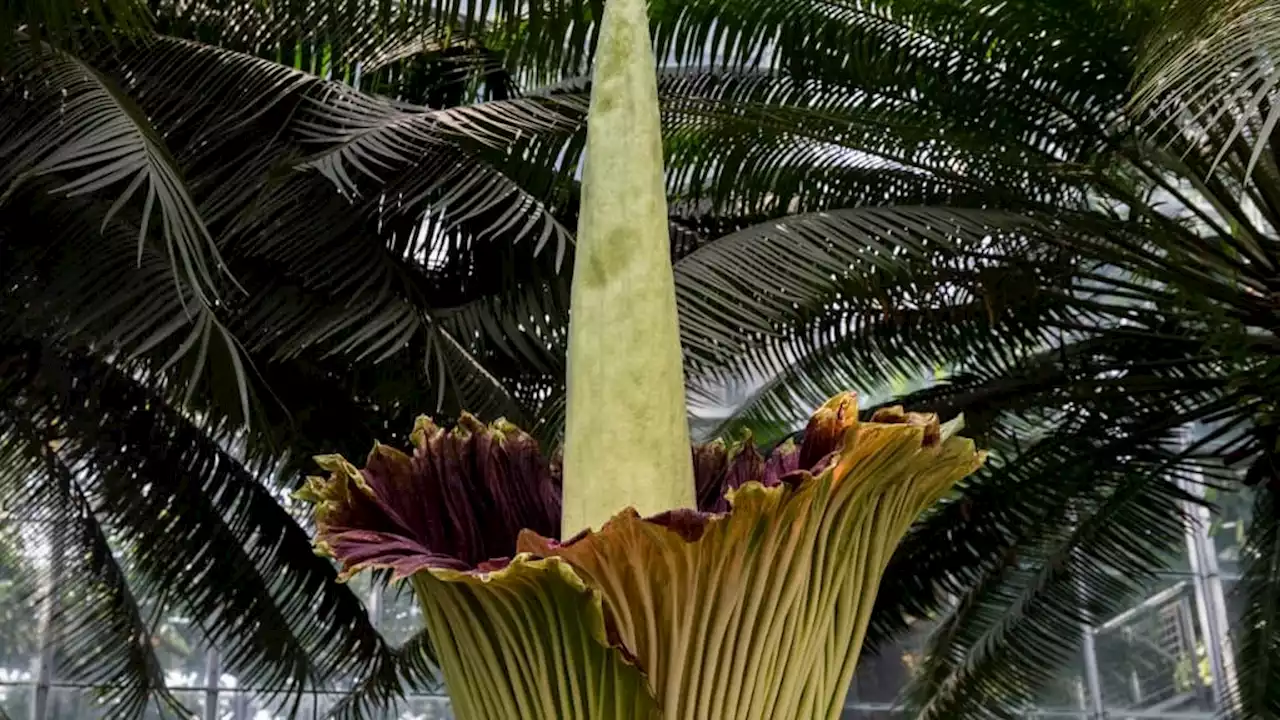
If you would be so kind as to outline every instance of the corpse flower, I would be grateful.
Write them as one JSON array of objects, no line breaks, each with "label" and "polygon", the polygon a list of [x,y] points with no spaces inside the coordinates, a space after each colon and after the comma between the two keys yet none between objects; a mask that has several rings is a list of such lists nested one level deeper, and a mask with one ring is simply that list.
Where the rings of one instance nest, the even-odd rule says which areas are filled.
[{"label": "corpse flower", "polygon": [[984,461],[971,441],[953,435],[959,424],[893,407],[860,421],[855,394],[837,395],[814,413],[799,444],[788,442],[764,457],[750,440],[689,447],[673,280],[669,259],[655,76],[644,0],[606,1],[590,106],[582,209],[574,272],[569,352],[568,405],[563,468],[546,460],[530,436],[502,420],[487,426],[469,415],[447,430],[422,417],[412,431],[410,453],[377,444],[362,469],[335,455],[317,458],[329,476],[311,478],[298,495],[316,504],[317,550],[339,561],[344,579],[365,568],[388,568],[415,588],[457,717],[463,720],[802,719],[839,717],[881,576],[900,538],[919,514]]}]

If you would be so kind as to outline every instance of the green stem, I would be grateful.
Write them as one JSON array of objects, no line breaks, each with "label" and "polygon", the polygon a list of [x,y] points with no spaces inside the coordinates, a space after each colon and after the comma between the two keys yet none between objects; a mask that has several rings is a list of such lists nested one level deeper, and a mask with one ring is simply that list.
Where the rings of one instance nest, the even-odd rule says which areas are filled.
[{"label": "green stem", "polygon": [[588,117],[588,133],[571,302],[562,532],[566,538],[588,527],[598,527],[618,511],[630,505],[643,515],[694,505],[694,485],[688,433],[674,284],[671,270],[656,81],[645,0],[608,0],[605,4]]}]

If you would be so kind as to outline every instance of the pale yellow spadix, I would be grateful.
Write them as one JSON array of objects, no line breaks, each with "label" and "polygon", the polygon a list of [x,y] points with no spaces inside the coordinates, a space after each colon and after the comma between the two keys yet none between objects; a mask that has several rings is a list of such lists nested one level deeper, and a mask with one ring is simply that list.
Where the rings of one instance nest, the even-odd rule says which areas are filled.
[{"label": "pale yellow spadix", "polygon": [[656,81],[645,0],[606,0],[595,62],[572,290],[568,362],[568,392],[563,474],[563,537],[600,525],[628,505],[644,515],[680,507],[694,507],[695,499],[673,276],[671,267]]}]

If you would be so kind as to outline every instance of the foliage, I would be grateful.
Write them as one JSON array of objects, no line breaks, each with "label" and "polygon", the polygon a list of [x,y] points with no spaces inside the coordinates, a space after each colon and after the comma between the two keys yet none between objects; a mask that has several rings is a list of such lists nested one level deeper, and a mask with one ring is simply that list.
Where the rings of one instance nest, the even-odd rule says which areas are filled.
[{"label": "foliage", "polygon": [[[336,570],[311,552],[308,534],[279,499],[318,448],[358,449],[390,422],[422,409],[536,412],[544,381],[506,391],[478,359],[470,323],[492,326],[507,319],[509,279],[522,291],[553,279],[567,240],[552,215],[528,210],[534,201],[480,150],[489,148],[447,112],[369,96],[276,60],[283,40],[303,44],[292,18],[275,17],[266,6],[156,5],[144,25],[55,22],[32,15],[8,16],[0,68],[0,269],[6,291],[0,305],[0,534],[6,542],[44,529],[56,551],[4,553],[4,613],[53,613],[59,678],[104,688],[96,704],[109,717],[138,717],[149,706],[187,713],[166,687],[158,658],[159,619],[176,610],[197,619],[204,639],[221,650],[225,670],[287,708],[308,688],[359,681],[362,695],[340,709],[363,717],[410,687],[430,687],[434,673],[425,637],[394,649],[378,637],[358,596],[335,582]],[[363,70],[362,83],[381,88],[395,78],[407,91],[458,99],[505,92],[497,85],[472,93],[471,80],[502,74],[489,67],[457,74],[457,60],[429,43],[410,53],[420,67],[379,55],[426,36],[437,19],[385,17],[384,32],[353,24],[372,7],[352,5],[324,53]],[[336,186],[324,163],[357,143],[344,133],[356,98],[366,111],[413,113],[421,119],[436,153],[414,159],[450,172],[401,185],[417,199],[411,208],[365,186]],[[510,134],[541,117],[538,103],[515,100],[489,109]],[[519,365],[500,382],[521,383]],[[18,633],[37,629],[26,621],[11,626]]]},{"label": "foliage", "polygon": [[[909,699],[929,717],[1014,716],[1074,655],[1079,623],[1099,623],[1126,602],[1178,550],[1183,476],[1207,462],[1211,481],[1233,483],[1224,462],[1258,485],[1275,483],[1275,287],[1277,212],[1271,4],[1254,2],[867,2],[833,7],[819,3],[696,0],[652,7],[658,53],[674,65],[660,80],[672,215],[681,228],[707,229],[675,267],[693,396],[714,400],[719,379],[747,374],[759,387],[722,432],[746,425],[765,437],[787,433],[794,409],[844,387],[876,388],[925,369],[948,368],[944,382],[904,398],[909,405],[965,414],[997,458],[960,493],[912,531],[891,565],[869,636],[873,645],[903,630],[903,616],[942,616],[942,626]],[[1259,632],[1240,659],[1243,713],[1262,718],[1276,713],[1265,620],[1273,578],[1266,520],[1251,526],[1247,632]],[[581,67],[571,48],[595,31],[574,22],[575,2],[539,7],[542,35],[528,35],[520,47],[531,74]],[[1206,428],[1200,441],[1183,442],[1189,425]]]},{"label": "foliage", "polygon": [[[748,377],[758,386],[721,432],[751,427],[765,443],[791,431],[795,413],[846,387],[874,389],[944,367],[944,382],[904,398],[909,405],[963,413],[994,461],[909,533],[890,566],[867,637],[871,649],[903,631],[906,617],[942,617],[946,628],[921,674],[947,691],[912,695],[938,717],[1011,716],[1073,652],[1071,624],[1101,620],[1168,558],[1181,470],[1206,458],[1235,464],[1262,489],[1276,477],[1274,275],[1279,204],[1269,3],[1237,2],[879,0],[833,6],[808,0],[691,0],[650,6],[660,72],[672,251],[690,398],[711,403],[726,379]],[[275,603],[269,583],[228,586],[229,562],[203,574],[169,567],[136,587],[113,582],[143,536],[160,544],[151,551],[218,563],[217,538],[287,520],[287,515],[215,490],[293,484],[313,452],[362,453],[374,437],[392,437],[418,413],[506,415],[552,446],[564,419],[563,360],[587,84],[599,2],[425,6],[413,3],[150,3],[27,3],[5,7],[0,87],[0,278],[3,504],[26,517],[74,518],[76,548],[103,536],[110,547],[63,608],[76,628],[111,607],[113,632],[147,630],[129,618],[127,591],[145,606],[161,578],[180,579],[209,612]],[[322,630],[302,603],[281,608],[295,637],[263,640],[222,622],[248,679],[366,672],[366,698],[386,699],[415,664],[372,642],[341,666],[299,657],[350,630],[371,637],[353,597],[297,545],[244,548],[252,567],[275,567],[346,613]],[[1264,513],[1249,529],[1241,698],[1246,711],[1266,718],[1279,704],[1265,619],[1274,612],[1274,529]],[[125,503],[144,488],[168,498],[166,512],[210,533],[144,536]],[[120,686],[121,708],[154,691],[144,656],[123,643],[112,670],[91,679]],[[88,514],[55,500],[48,457],[95,470],[72,480],[89,497]],[[144,407],[146,442],[104,440],[99,418],[128,416]],[[137,390],[103,395],[77,385],[111,377]],[[1178,428],[1193,422],[1209,428],[1204,441],[1185,448]],[[203,433],[210,441],[158,451]]]}]

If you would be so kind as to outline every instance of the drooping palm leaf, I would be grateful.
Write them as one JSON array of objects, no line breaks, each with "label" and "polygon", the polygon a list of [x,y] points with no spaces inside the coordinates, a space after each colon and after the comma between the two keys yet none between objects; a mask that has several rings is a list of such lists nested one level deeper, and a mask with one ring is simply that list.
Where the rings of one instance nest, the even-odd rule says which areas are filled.
[{"label": "drooping palm leaf", "polygon": [[86,27],[96,26],[109,35],[130,37],[151,30],[151,17],[146,3],[141,0],[91,0],[84,2],[77,0],[23,0],[0,7],[0,53],[12,46],[28,41],[18,33],[59,48],[73,46]]},{"label": "drooping palm leaf", "polygon": [[1146,39],[1132,104],[1140,122],[1148,123],[1159,139],[1174,145],[1204,142],[1203,133],[1211,134],[1211,148],[1220,162],[1239,139],[1251,148],[1245,166],[1234,168],[1243,178],[1251,174],[1263,153],[1280,117],[1280,106],[1275,102],[1279,80],[1273,59],[1280,48],[1280,9],[1266,0],[1177,0],[1162,13],[1161,22]]},{"label": "drooping palm leaf", "polygon": [[[984,343],[982,337],[970,336],[976,345],[970,351],[921,332],[914,340],[891,330],[899,318],[903,327],[932,313],[935,322],[952,325],[966,311],[979,322],[1002,316],[1008,311],[1023,312],[1018,262],[1008,260],[1029,246],[1022,230],[1033,228],[1025,216],[971,209],[899,207],[850,209],[796,216],[755,226],[703,246],[676,263],[686,350],[694,363],[772,376],[797,359],[796,353],[850,336],[869,345],[869,352],[851,360],[862,366],[866,385],[880,385],[886,372],[909,371],[947,360],[947,352],[968,355]],[[987,334],[983,350],[1029,330],[1011,325],[1002,329],[1008,338]],[[876,348],[868,328],[882,324],[882,345]],[[765,268],[783,269],[779,277],[764,273]]]},{"label": "drooping palm leaf", "polygon": [[[293,693],[336,672],[361,674],[383,655],[381,644],[358,600],[334,581],[333,567],[311,553],[306,536],[270,492],[237,459],[232,450],[236,439],[213,432],[169,406],[160,388],[140,384],[147,371],[136,368],[127,372],[93,360],[35,346],[12,358],[31,367],[24,386],[10,388],[15,398],[5,416],[11,423],[18,411],[49,419],[58,443],[57,457],[75,481],[92,511],[86,533],[101,522],[126,545],[132,566],[151,588],[182,588],[181,601],[223,651],[224,662],[250,682]],[[92,624],[63,626],[63,643],[74,648],[97,629]],[[10,477],[24,481],[7,489],[39,495],[46,492],[38,480],[20,472]]]},{"label": "drooping palm leaf", "polygon": [[137,596],[76,474],[58,455],[63,442],[56,415],[34,414],[9,386],[3,392],[7,407],[0,415],[0,457],[0,491],[12,513],[4,531],[37,530],[47,544],[45,555],[7,558],[5,565],[16,581],[5,601],[6,607],[34,611],[31,616],[13,621],[31,625],[34,618],[45,630],[44,641],[57,650],[48,656],[60,678],[101,685],[100,701],[110,717],[137,717],[152,701],[178,712],[183,706],[166,688],[163,673],[152,642],[152,633]]},{"label": "drooping palm leaf", "polygon": [[[177,298],[182,317],[167,313],[166,324],[140,344],[153,347],[186,324],[191,330],[172,358],[175,362],[199,347],[206,347],[215,330],[242,389],[247,381],[239,350],[218,321],[213,310],[225,295],[230,276],[172,155],[143,112],[112,80],[73,54],[44,45],[22,45],[10,49],[14,80],[0,88],[6,98],[4,124],[11,129],[1,150],[5,188],[2,198],[10,201],[35,179],[57,177],[48,193],[72,197],[108,194],[110,204],[99,218],[104,227],[129,207],[140,209],[128,219],[136,223],[136,254],[140,262],[153,246],[160,249],[167,261],[176,292],[161,295]],[[203,372],[204,353],[197,352],[192,377]],[[247,416],[247,392],[240,392],[241,403]]]},{"label": "drooping palm leaf", "polygon": [[1280,600],[1277,596],[1277,578],[1280,572],[1280,529],[1277,525],[1279,516],[1274,485],[1269,485],[1258,489],[1249,528],[1248,544],[1243,553],[1244,563],[1238,592],[1244,601],[1244,611],[1240,619],[1239,632],[1235,639],[1238,647],[1237,659],[1242,677],[1239,689],[1241,716],[1250,719],[1271,717],[1280,711],[1280,663],[1280,651],[1277,647],[1276,624],[1280,611]]},{"label": "drooping palm leaf", "polygon": [[411,692],[429,692],[441,690],[440,675],[430,637],[426,630],[421,629],[398,647],[391,650],[390,661],[377,671],[366,676],[359,685],[328,710],[326,717],[335,720],[361,720],[366,717],[376,718],[385,712],[389,699]]},{"label": "drooping palm leaf", "polygon": [[140,245],[154,241],[148,234],[149,226],[158,219],[161,240],[181,282],[189,286],[202,305],[208,306],[220,298],[218,278],[226,269],[169,150],[138,107],[110,79],[72,54],[43,46],[20,45],[11,50],[14,77],[19,83],[6,83],[5,124],[23,131],[8,136],[0,154],[5,160],[3,171],[6,198],[27,179],[48,175],[61,175],[62,182],[54,192],[75,196],[123,186],[107,218],[141,192],[143,208],[138,241]]}]

